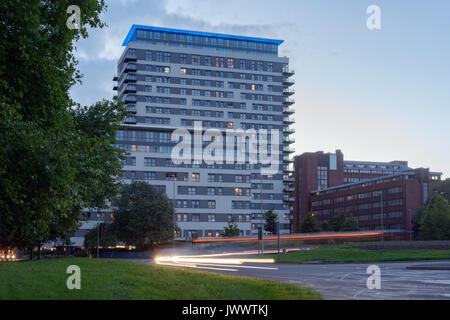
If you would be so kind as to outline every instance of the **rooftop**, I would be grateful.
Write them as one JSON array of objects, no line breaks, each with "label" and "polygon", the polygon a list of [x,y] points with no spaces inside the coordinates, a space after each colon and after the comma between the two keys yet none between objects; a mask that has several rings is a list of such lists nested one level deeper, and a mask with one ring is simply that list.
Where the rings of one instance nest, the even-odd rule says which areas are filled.
[{"label": "rooftop", "polygon": [[122,45],[125,46],[136,37],[136,30],[144,30],[169,33],[174,34],[191,35],[205,37],[210,37],[222,39],[228,39],[245,41],[256,42],[271,44],[280,45],[284,40],[279,40],[262,38],[250,37],[233,35],[213,33],[196,31],[184,30],[158,27],[137,25],[133,24],[126,37]]}]

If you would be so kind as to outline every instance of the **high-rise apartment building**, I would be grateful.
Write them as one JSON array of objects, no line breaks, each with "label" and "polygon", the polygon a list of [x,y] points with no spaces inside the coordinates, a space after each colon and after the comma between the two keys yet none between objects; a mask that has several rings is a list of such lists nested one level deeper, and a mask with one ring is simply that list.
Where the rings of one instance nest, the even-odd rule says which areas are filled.
[{"label": "high-rise apartment building", "polygon": [[[260,213],[272,209],[279,215],[281,233],[288,233],[290,229],[289,202],[294,200],[289,194],[294,180],[290,146],[294,141],[290,136],[294,131],[292,89],[293,81],[288,78],[294,74],[289,68],[289,59],[278,55],[278,47],[284,41],[229,35],[133,25],[123,43],[124,51],[118,62],[117,86],[118,96],[126,105],[130,114],[117,134],[117,144],[129,151],[124,168],[124,184],[137,180],[145,181],[166,194],[175,204],[177,224],[180,230],[179,236],[185,238],[196,234],[200,237],[214,237],[220,235],[231,217],[235,217],[242,235],[255,234],[262,221]],[[234,152],[243,145],[240,138],[228,138],[227,132],[254,132],[259,140],[267,129],[267,151],[270,156],[276,155],[277,168],[275,172],[261,174],[261,156],[258,151],[257,163],[249,161],[251,141],[245,150],[246,161],[225,161],[225,155],[230,153],[229,149],[223,148],[223,162],[208,163],[194,156],[199,149],[192,148],[193,162],[179,164],[172,156],[172,151],[182,139],[173,141],[172,134],[175,129],[186,129],[194,138],[195,129],[204,135],[208,129],[223,135],[223,143],[230,142]],[[203,152],[210,142],[203,136],[199,142]]]}]

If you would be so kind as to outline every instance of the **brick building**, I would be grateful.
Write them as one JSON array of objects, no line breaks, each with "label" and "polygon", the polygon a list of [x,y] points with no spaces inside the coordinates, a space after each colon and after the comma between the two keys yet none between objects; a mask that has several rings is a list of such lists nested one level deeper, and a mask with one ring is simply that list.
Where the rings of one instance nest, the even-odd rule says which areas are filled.
[{"label": "brick building", "polygon": [[295,180],[294,204],[291,208],[291,232],[298,232],[302,220],[308,212],[313,212],[315,217],[319,224],[330,219],[337,214],[344,212],[353,216],[357,219],[361,230],[409,230],[411,225],[411,218],[419,207],[427,203],[429,198],[429,193],[435,183],[440,180],[442,174],[438,172],[432,172],[428,169],[421,168],[411,169],[406,161],[378,162],[352,161],[345,161],[342,151],[338,150],[334,153],[325,153],[321,152],[305,153],[294,158]]}]

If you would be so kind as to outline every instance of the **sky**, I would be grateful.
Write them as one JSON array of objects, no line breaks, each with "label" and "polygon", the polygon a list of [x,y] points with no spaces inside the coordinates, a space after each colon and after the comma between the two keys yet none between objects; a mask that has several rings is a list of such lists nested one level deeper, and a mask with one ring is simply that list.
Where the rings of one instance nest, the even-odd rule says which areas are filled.
[{"label": "sky", "polygon": [[[450,1],[442,0],[221,0],[110,0],[102,19],[109,25],[102,29],[91,30],[89,38],[80,40],[76,45],[79,71],[83,74],[83,82],[74,86],[70,92],[73,99],[81,104],[88,105],[102,99],[111,99],[114,94],[112,77],[116,72],[118,59],[123,51],[122,43],[132,24],[136,24],[277,39],[286,41],[279,46],[279,55],[289,57],[290,68],[295,70],[294,84],[296,142],[294,146],[297,154],[319,151],[332,152],[340,148],[346,160],[379,161],[407,160],[412,168],[423,167],[443,173],[443,177],[450,177]],[[370,15],[365,12],[370,5],[377,5],[380,9],[381,30],[368,30],[366,23]]]}]

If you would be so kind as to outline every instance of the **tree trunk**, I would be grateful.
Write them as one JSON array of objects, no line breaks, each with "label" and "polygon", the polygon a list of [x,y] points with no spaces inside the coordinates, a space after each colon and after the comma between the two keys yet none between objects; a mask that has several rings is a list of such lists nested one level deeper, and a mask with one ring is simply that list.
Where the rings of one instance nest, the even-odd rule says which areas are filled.
[{"label": "tree trunk", "polygon": [[40,260],[41,254],[41,246],[39,243],[38,248],[38,255],[37,259]]},{"label": "tree trunk", "polygon": [[30,260],[33,260],[33,248],[31,247],[28,249],[30,250],[29,255]]}]

